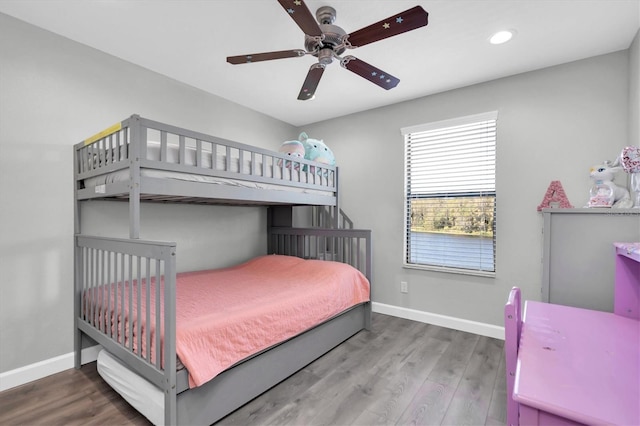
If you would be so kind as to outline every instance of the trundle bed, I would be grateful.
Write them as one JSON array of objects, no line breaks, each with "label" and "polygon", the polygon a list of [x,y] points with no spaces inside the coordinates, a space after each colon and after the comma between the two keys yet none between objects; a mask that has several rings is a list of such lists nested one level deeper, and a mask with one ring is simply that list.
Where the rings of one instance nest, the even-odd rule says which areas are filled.
[{"label": "trundle bed", "polygon": [[[371,234],[368,230],[325,228],[293,228],[291,221],[291,205],[327,206],[338,213],[338,173],[337,168],[230,141],[133,116],[74,146],[75,242],[75,285],[74,300],[76,369],[82,364],[81,352],[87,336],[104,348],[98,355],[98,373],[125,399],[155,424],[212,424],[362,330],[370,327]],[[140,240],[140,202],[178,202],[204,204],[269,205],[268,254],[231,267],[208,271],[176,272],[176,257],[180,253],[174,242]],[[80,215],[82,202],[93,199],[126,201],[129,205],[129,239],[90,236],[82,233]]]}]

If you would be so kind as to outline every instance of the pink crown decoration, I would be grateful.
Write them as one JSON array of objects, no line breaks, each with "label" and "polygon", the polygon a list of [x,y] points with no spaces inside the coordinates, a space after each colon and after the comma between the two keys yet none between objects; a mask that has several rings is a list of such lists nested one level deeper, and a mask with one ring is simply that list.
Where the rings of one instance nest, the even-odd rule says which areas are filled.
[{"label": "pink crown decoration", "polygon": [[540,211],[544,208],[554,207],[565,208],[573,208],[573,207],[568,200],[560,181],[552,181],[549,186],[542,201],[538,207],[537,206],[537,211]]}]

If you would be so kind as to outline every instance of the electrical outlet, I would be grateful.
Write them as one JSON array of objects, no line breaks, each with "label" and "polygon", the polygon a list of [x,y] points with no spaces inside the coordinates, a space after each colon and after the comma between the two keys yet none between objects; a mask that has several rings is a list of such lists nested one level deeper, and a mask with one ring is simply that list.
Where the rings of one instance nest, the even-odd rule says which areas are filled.
[{"label": "electrical outlet", "polygon": [[408,283],[404,281],[403,281],[401,282],[400,283],[400,289],[401,293],[408,293]]}]

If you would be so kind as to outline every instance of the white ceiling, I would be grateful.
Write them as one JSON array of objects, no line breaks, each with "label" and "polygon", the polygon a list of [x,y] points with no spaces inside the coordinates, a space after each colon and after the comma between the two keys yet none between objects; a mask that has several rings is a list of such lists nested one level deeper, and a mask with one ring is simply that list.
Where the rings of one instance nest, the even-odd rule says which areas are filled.
[{"label": "white ceiling", "polygon": [[[297,101],[297,96],[309,68],[317,59],[310,56],[239,65],[227,64],[226,56],[304,48],[303,33],[276,0],[0,0],[0,12],[7,14],[294,125],[299,126],[502,77],[628,48],[640,26],[640,0],[305,0],[312,13],[320,6],[329,5],[337,10],[336,24],[349,33],[419,4],[430,14],[428,26],[346,52],[400,78],[400,84],[389,92],[344,69],[335,61],[325,70],[313,101]],[[517,30],[516,37],[506,45],[494,46],[486,41],[493,32],[506,28]]]}]

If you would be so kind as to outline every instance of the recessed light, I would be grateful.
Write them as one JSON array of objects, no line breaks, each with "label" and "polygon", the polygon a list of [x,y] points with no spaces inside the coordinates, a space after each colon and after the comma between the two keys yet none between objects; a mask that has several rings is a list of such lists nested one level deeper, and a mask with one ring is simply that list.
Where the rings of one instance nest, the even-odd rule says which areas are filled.
[{"label": "recessed light", "polygon": [[505,30],[497,32],[490,37],[489,42],[492,44],[502,44],[507,42],[512,39],[515,34],[515,30]]}]

